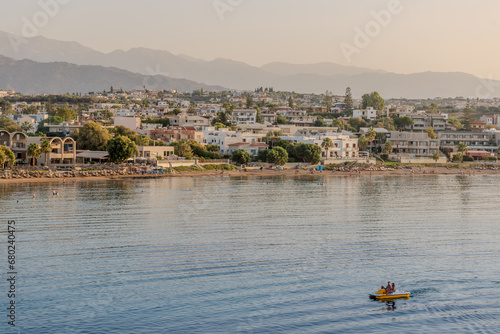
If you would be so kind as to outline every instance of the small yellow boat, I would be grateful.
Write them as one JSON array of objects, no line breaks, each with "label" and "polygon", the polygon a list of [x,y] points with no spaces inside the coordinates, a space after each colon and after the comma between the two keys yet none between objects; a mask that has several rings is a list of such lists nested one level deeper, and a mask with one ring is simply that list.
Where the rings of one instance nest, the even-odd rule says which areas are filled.
[{"label": "small yellow boat", "polygon": [[409,299],[410,297],[410,292],[400,291],[402,290],[396,290],[395,292],[387,294],[385,289],[380,289],[374,294],[370,294],[370,298],[378,300],[390,300],[403,298],[404,299]]}]

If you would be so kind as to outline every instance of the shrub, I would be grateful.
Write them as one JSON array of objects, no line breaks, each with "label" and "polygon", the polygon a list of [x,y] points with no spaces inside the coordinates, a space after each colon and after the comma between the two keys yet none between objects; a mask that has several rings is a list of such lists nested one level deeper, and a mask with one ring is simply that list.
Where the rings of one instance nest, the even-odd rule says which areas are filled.
[{"label": "shrub", "polygon": [[472,156],[468,155],[464,155],[463,157],[463,161],[471,162],[475,160],[474,159]]}]

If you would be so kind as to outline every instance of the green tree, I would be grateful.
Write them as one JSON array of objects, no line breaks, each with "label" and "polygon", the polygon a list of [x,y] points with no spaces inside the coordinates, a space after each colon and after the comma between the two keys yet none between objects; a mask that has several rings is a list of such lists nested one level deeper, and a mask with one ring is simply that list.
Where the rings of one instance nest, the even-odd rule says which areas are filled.
[{"label": "green tree", "polygon": [[57,108],[56,115],[57,116],[61,117],[63,120],[68,121],[76,118],[76,114],[74,110],[69,108],[67,102],[64,106]]},{"label": "green tree", "polygon": [[107,146],[107,150],[109,157],[110,161],[114,163],[122,163],[133,156],[138,153],[136,144],[127,137],[119,135],[108,141]]},{"label": "green tree", "polygon": [[237,163],[240,164],[245,164],[251,161],[251,157],[249,153],[246,150],[242,149],[236,149],[232,154],[232,160]]},{"label": "green tree", "polygon": [[293,145],[288,141],[283,139],[279,139],[278,141],[274,143],[273,147],[281,147],[287,150],[290,145]]},{"label": "green tree", "polygon": [[380,96],[378,92],[377,93],[376,91],[369,94],[364,94],[362,97],[362,108],[365,109],[368,107],[372,107],[378,111],[382,111],[385,105],[385,100]]},{"label": "green tree", "polygon": [[187,140],[183,139],[173,143],[174,149],[174,154],[178,156],[188,158],[186,159],[191,159],[193,156],[193,152],[191,146]]},{"label": "green tree", "polygon": [[23,107],[22,114],[29,115],[38,114],[38,110],[35,106],[31,105],[24,108]]},{"label": "green tree", "polygon": [[39,145],[35,143],[31,143],[28,147],[27,149],[27,153],[28,157],[31,157],[33,167],[35,164],[35,159],[39,158],[41,155],[41,151]]},{"label": "green tree", "polygon": [[130,129],[124,126],[120,125],[116,126],[110,130],[113,135],[116,136],[125,136],[129,138],[130,140],[135,142],[137,135],[137,133]]},{"label": "green tree", "polygon": [[331,93],[327,90],[324,95],[324,105],[326,106],[327,112],[330,112],[333,104],[333,99]]},{"label": "green tree", "polygon": [[439,152],[435,152],[433,155],[433,159],[437,165],[437,163],[438,159],[439,161],[440,156]]},{"label": "green tree", "polygon": [[368,145],[368,141],[364,135],[361,135],[358,139],[358,145],[359,149],[363,151],[367,149]]},{"label": "green tree", "polygon": [[463,111],[463,117],[462,121],[463,127],[466,131],[471,131],[472,129],[472,111],[470,99],[467,99],[467,103],[465,108]]},{"label": "green tree", "polygon": [[268,150],[266,160],[267,162],[275,164],[279,166],[285,165],[288,161],[288,154],[287,152],[284,148],[277,146],[272,149]]},{"label": "green tree", "polygon": [[429,135],[427,136],[431,139],[437,139],[437,135],[434,130],[433,127],[428,127],[430,128],[424,131]]},{"label": "green tree", "polygon": [[265,150],[260,150],[258,153],[257,159],[260,161],[265,162],[267,161],[267,156],[270,150],[268,149],[263,149]]},{"label": "green tree", "polygon": [[6,165],[11,165],[11,166],[15,164],[15,156],[11,149],[4,146],[0,145],[0,164],[4,169]]},{"label": "green tree", "polygon": [[5,117],[0,117],[0,130],[5,130],[12,133],[12,132],[21,131],[21,129],[19,125],[16,122],[9,118]]},{"label": "green tree", "polygon": [[312,144],[299,143],[294,146],[294,156],[298,159],[312,164],[316,164],[320,162],[321,160],[321,149],[319,146]]},{"label": "green tree", "polygon": [[215,128],[217,129],[226,128],[226,124],[225,126],[224,124],[220,122],[216,122],[214,125]]},{"label": "green tree", "polygon": [[326,127],[328,126],[324,120],[320,118],[318,118],[313,124],[313,126],[318,127]]},{"label": "green tree", "polygon": [[263,123],[263,119],[261,109],[258,107],[256,107],[256,123]]},{"label": "green tree", "polygon": [[398,117],[394,119],[394,125],[400,130],[404,130],[406,127],[411,126],[415,123],[414,122],[409,116],[405,116],[403,117]]},{"label": "green tree", "polygon": [[161,124],[163,128],[164,127],[168,127],[170,123],[168,118],[164,117],[166,118],[150,118],[142,120],[141,122],[145,124]]},{"label": "green tree", "polygon": [[276,120],[278,124],[287,124],[289,123],[289,119],[288,121],[283,115],[278,115]]},{"label": "green tree", "polygon": [[388,154],[392,153],[393,149],[393,147],[390,141],[387,141],[384,146],[383,152],[387,154]]},{"label": "green tree", "polygon": [[462,124],[459,120],[455,118],[449,117],[448,120],[449,123],[453,125],[458,129],[460,130],[463,127]]},{"label": "green tree", "polygon": [[288,100],[288,104],[289,108],[294,109],[294,101],[292,96],[290,96]]},{"label": "green tree", "polygon": [[26,132],[31,129],[31,123],[28,121],[24,121],[21,125],[21,129],[25,132]]},{"label": "green tree", "polygon": [[385,144],[385,143],[387,140],[387,138],[385,134],[381,132],[377,132],[375,137],[375,141],[376,145]]},{"label": "green tree", "polygon": [[39,123],[36,131],[42,133],[47,131],[46,124],[59,124],[63,123],[64,120],[61,117],[57,116],[52,116],[40,122]]},{"label": "green tree", "polygon": [[43,140],[40,147],[41,153],[43,153],[45,155],[45,159],[44,166],[48,166],[47,165],[48,154],[51,153],[52,149],[52,147],[50,142],[48,139],[44,139],[46,140]]},{"label": "green tree", "polygon": [[247,94],[246,97],[246,107],[247,109],[251,109],[254,104],[254,102],[252,96],[249,94]]},{"label": "green tree", "polygon": [[188,114],[192,114],[196,113],[196,106],[197,106],[196,102],[192,101],[191,101],[187,111]]},{"label": "green tree", "polygon": [[367,124],[365,120],[361,118],[357,117],[348,119],[348,124],[355,130],[353,131],[359,132],[361,127],[366,127]]},{"label": "green tree", "polygon": [[108,130],[102,127],[99,123],[93,122],[86,122],[83,126],[74,136],[76,137],[77,147],[84,150],[106,151],[108,142],[112,137]]},{"label": "green tree", "polygon": [[376,125],[377,128],[384,128],[389,131],[394,131],[395,129],[394,123],[394,119],[390,117],[383,117]]},{"label": "green tree", "polygon": [[346,89],[344,101],[345,107],[345,112],[347,113],[351,113],[353,110],[353,103],[351,89],[352,88],[348,87]]},{"label": "green tree", "polygon": [[467,151],[467,144],[463,142],[460,142],[458,146],[458,147],[457,151],[461,153],[466,153]]},{"label": "green tree", "polygon": [[459,162],[463,161],[463,155],[462,153],[458,153],[453,156],[453,161]]},{"label": "green tree", "polygon": [[332,123],[333,128],[334,127],[337,127],[337,131],[339,132],[343,132],[341,131],[346,130],[349,128],[349,124],[343,119],[334,119]]},{"label": "green tree", "polygon": [[5,100],[1,99],[0,100],[0,110],[4,116],[10,115],[13,114],[13,109],[11,103]]},{"label": "green tree", "polygon": [[327,151],[328,150],[332,148],[333,148],[333,143],[331,139],[327,137],[323,139],[321,146],[323,149]]},{"label": "green tree", "polygon": [[135,139],[135,142],[137,146],[148,146],[151,139],[146,135],[137,135]]}]

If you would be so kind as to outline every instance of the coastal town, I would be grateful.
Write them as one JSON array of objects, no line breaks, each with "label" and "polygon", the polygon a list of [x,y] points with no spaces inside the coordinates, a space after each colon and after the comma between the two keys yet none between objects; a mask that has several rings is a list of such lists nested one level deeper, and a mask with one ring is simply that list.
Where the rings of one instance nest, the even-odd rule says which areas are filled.
[{"label": "coastal town", "polygon": [[23,95],[14,91],[0,90],[0,134],[2,179],[30,177],[136,175],[152,174],[169,175],[176,173],[233,170],[251,172],[256,170],[321,171],[325,170],[348,171],[359,170],[380,171],[410,165],[443,167],[448,170],[459,162],[496,169],[500,138],[500,99],[435,98],[431,100],[384,99],[376,92],[364,94],[361,99],[352,98],[350,87],[340,96],[327,91],[323,94],[304,94],[276,91],[271,87],[261,87],[252,92],[229,91],[215,92],[201,90],[190,93],[147,89],[128,91],[111,87],[106,91],[83,94],[43,95]]}]

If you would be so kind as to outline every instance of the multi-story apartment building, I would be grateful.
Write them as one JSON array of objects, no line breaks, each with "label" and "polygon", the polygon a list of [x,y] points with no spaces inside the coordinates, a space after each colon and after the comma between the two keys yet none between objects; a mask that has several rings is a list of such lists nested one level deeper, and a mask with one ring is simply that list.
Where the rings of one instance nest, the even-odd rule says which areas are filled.
[{"label": "multi-story apartment building", "polygon": [[280,114],[286,118],[288,120],[290,124],[300,126],[304,126],[313,125],[313,123],[317,120],[317,116],[311,116],[307,115],[307,111],[305,110],[295,110],[286,109],[282,110],[278,110],[278,114]]},{"label": "multi-story apartment building", "polygon": [[390,141],[393,148],[393,153],[405,155],[409,155],[430,156],[439,151],[440,145],[439,139],[433,139],[429,138],[428,134],[424,132],[412,133],[414,132],[406,132],[390,131],[387,135],[387,141]]},{"label": "multi-story apartment building", "polygon": [[413,126],[408,127],[413,130],[426,130],[432,127],[436,131],[443,131],[446,129],[446,125],[447,115],[436,115],[422,114],[412,114],[408,115],[414,122]]},{"label": "multi-story apartment building", "polygon": [[178,115],[169,117],[170,125],[175,126],[194,127],[198,130],[202,130],[210,126],[210,121],[206,118],[199,116],[195,115],[181,114],[182,115]]},{"label": "multi-story apartment building", "polygon": [[219,146],[219,153],[226,154],[230,152],[230,144],[245,143],[249,144],[262,142],[262,141],[267,135],[263,133],[257,133],[241,132],[231,131],[226,128],[217,130],[214,128],[207,128],[203,133],[203,144],[213,144]]},{"label": "multi-story apartment building", "polygon": [[494,143],[494,134],[490,132],[473,132],[455,131],[453,132],[442,132],[438,133],[438,138],[440,142],[440,146],[445,147],[453,147],[457,146],[462,142],[469,146],[488,146]]},{"label": "multi-story apartment building", "polygon": [[372,120],[376,119],[377,115],[377,110],[376,110],[372,107],[368,107],[367,109],[359,110],[353,110],[353,118],[361,118],[365,119]]},{"label": "multi-story apartment building", "polygon": [[254,109],[234,109],[232,113],[232,122],[237,125],[248,124],[255,124],[257,119],[257,111]]}]

